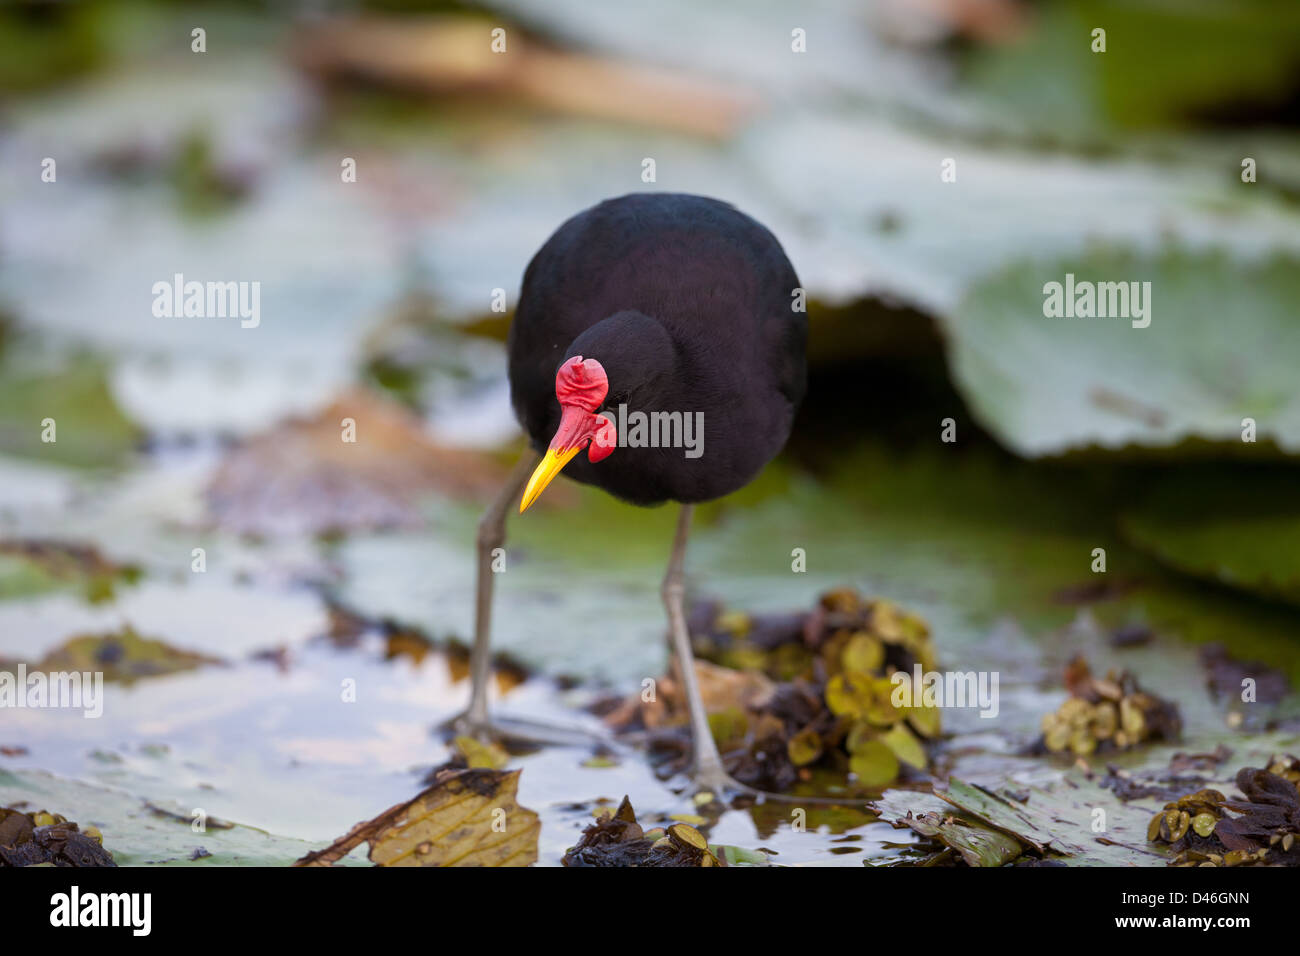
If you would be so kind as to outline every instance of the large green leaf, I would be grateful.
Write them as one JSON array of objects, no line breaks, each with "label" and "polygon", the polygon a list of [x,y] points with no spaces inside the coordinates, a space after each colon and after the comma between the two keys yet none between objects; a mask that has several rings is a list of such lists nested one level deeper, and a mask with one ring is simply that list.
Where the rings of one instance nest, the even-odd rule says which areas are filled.
[{"label": "large green leaf", "polygon": [[[1043,456],[1092,445],[1115,449],[1130,445],[1168,447],[1191,437],[1242,444],[1243,418],[1255,419],[1259,441],[1271,439],[1286,452],[1300,452],[1300,389],[1296,388],[1295,356],[1300,355],[1300,324],[1294,320],[1294,304],[1300,296],[1300,262],[1281,256],[1247,266],[1223,254],[1169,250],[1155,258],[1100,248],[1080,258],[1018,262],[975,286],[945,325],[951,341],[951,370],[977,418],[1000,440],[1020,455]],[[1065,283],[1069,273],[1075,282],[1150,282],[1150,326],[1137,329],[1129,318],[1048,317],[1044,313],[1046,283]]]}]

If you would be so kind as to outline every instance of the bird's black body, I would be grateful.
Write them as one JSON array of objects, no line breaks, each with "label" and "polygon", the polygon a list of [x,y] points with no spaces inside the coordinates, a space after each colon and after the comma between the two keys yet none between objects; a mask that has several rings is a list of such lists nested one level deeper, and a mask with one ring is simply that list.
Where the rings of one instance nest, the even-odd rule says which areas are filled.
[{"label": "bird's black body", "polygon": [[746,485],[785,444],[805,388],[806,316],[792,307],[799,280],[777,240],[766,228],[725,203],[693,195],[645,193],[605,201],[563,223],[533,258],[525,273],[520,302],[509,334],[509,373],[514,411],[536,449],[545,451],[561,419],[555,392],[557,368],[572,355],[598,360],[608,374],[609,392],[602,408],[615,415],[621,403],[630,411],[703,413],[703,455],[689,459],[682,448],[620,447],[594,465],[584,453],[573,459],[563,474],[637,504],[706,502]]}]

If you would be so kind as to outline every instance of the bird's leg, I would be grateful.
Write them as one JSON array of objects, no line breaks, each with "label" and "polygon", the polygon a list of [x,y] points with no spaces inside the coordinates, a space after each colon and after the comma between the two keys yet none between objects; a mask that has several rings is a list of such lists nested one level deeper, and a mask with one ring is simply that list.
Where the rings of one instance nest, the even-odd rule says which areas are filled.
[{"label": "bird's leg", "polygon": [[681,508],[671,555],[662,587],[662,594],[668,617],[670,633],[689,707],[693,748],[693,775],[696,786],[702,790],[718,791],[748,789],[731,779],[726,772],[710,729],[697,677],[684,608],[684,559],[693,509],[692,505],[684,504]]},{"label": "bird's leg", "polygon": [[468,734],[484,740],[508,740],[528,744],[580,745],[594,743],[612,746],[606,737],[578,727],[557,727],[520,719],[490,721],[488,711],[488,695],[491,673],[491,615],[496,574],[493,569],[494,552],[504,545],[506,518],[511,508],[519,499],[541,456],[530,452],[523,456],[510,474],[504,486],[480,519],[477,532],[477,556],[474,640],[470,660],[471,694],[468,710],[448,723],[454,732]]},{"label": "bird's leg", "polygon": [[693,745],[693,780],[697,791],[709,791],[720,797],[729,792],[752,795],[763,799],[800,804],[839,806],[849,805],[843,798],[780,794],[761,790],[735,780],[726,771],[710,729],[697,677],[684,608],[684,560],[693,507],[685,503],[681,508],[672,552],[662,587],[662,595],[667,611],[672,644],[688,699]]},{"label": "bird's leg", "polygon": [[539,455],[529,452],[520,459],[498,495],[491,503],[479,521],[477,532],[477,561],[474,641],[471,653],[471,696],[469,708],[460,721],[463,729],[481,735],[488,729],[488,686],[490,678],[490,632],[495,573],[493,569],[494,551],[504,545],[506,516],[510,507],[521,495],[525,485],[540,459]]}]

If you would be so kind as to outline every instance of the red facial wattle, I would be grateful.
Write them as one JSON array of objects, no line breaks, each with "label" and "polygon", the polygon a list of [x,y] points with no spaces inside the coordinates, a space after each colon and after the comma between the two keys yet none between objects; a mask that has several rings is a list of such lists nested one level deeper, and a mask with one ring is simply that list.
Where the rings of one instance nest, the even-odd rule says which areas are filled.
[{"label": "red facial wattle", "polygon": [[617,435],[614,421],[595,413],[608,394],[608,377],[598,360],[576,356],[566,361],[557,372],[555,392],[561,408],[560,424],[549,446],[551,450],[560,453],[573,448],[587,448],[589,460],[593,463],[599,462],[612,453],[617,444]]},{"label": "red facial wattle", "polygon": [[568,462],[585,448],[592,463],[597,463],[611,454],[617,445],[617,431],[613,421],[595,413],[608,394],[608,378],[599,361],[576,356],[566,361],[557,372],[555,391],[561,410],[560,423],[546,453],[526,485],[520,504],[520,513],[527,509]]}]

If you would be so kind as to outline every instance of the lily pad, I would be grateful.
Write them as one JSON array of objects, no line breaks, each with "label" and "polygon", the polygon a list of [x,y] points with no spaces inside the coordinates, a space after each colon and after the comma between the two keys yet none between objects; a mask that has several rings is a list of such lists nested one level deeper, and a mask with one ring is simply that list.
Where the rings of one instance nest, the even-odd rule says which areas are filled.
[{"label": "lily pad", "polygon": [[[952,374],[977,419],[1011,450],[1029,457],[1053,455],[1088,446],[1168,448],[1192,437],[1241,446],[1244,418],[1256,421],[1259,441],[1273,440],[1282,451],[1300,454],[1300,390],[1296,389],[1293,356],[1300,354],[1300,326],[1294,320],[1294,303],[1300,295],[1300,262],[1284,256],[1245,265],[1223,251],[1200,253],[1174,249],[1153,257],[1099,248],[1079,258],[1020,262],[975,285],[945,324],[950,337]],[[1084,283],[1151,283],[1142,300],[1151,324],[1137,329],[1134,317],[1085,318],[1044,315],[1047,283],[1065,284],[1070,274],[1076,290]]]},{"label": "lily pad", "polygon": [[1023,852],[1023,846],[1018,840],[990,828],[972,824],[952,817],[935,814],[926,814],[919,817],[910,815],[902,819],[902,823],[922,836],[937,840],[958,853],[970,867],[994,867],[1001,866],[1019,857]]},{"label": "lily pad", "polygon": [[164,642],[142,636],[127,625],[115,633],[77,635],[51,651],[31,669],[49,672],[97,672],[103,674],[104,680],[130,683],[139,679],[186,671],[208,664],[220,663],[217,659],[172,647]]},{"label": "lily pad", "polygon": [[197,832],[193,829],[194,809],[177,807],[174,818],[160,816],[149,802],[122,790],[75,781],[39,771],[20,770],[13,772],[0,769],[0,805],[44,807],[78,821],[83,828],[93,825],[103,834],[104,845],[118,865],[227,865],[286,866],[311,847],[304,841],[276,836],[259,829],[236,824],[225,827],[209,827]]},{"label": "lily pad", "polygon": [[1042,854],[1066,856],[1069,864],[1090,866],[1151,865],[1158,862],[1163,854],[1146,846],[1145,833],[1151,813],[1143,811],[1150,801],[1117,802],[1113,795],[1090,780],[1072,777],[1068,782],[1061,782],[1048,789],[1031,788],[1023,801],[1015,801],[1004,795],[954,779],[938,795],[947,802],[994,828],[1019,840]]}]

